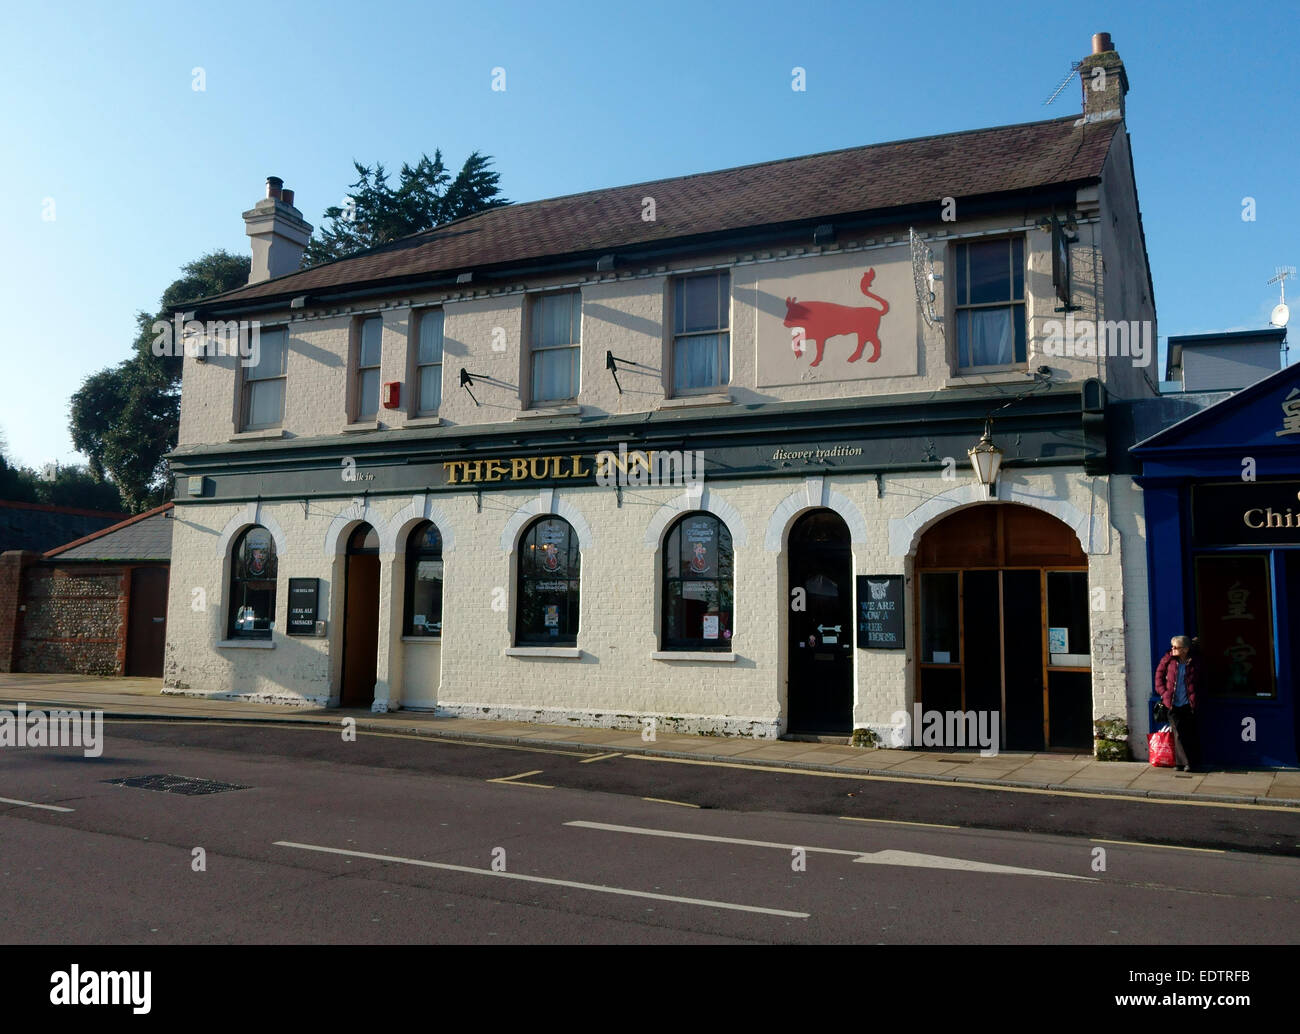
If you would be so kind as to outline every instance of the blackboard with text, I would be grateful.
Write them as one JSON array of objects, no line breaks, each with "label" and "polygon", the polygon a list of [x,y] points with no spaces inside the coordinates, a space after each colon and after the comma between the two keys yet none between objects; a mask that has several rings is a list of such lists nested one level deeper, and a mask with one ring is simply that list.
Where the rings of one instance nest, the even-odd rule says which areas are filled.
[{"label": "blackboard with text", "polygon": [[904,609],[904,579],[902,575],[858,575],[857,580],[857,646],[862,649],[905,649]]},{"label": "blackboard with text", "polygon": [[313,578],[289,578],[289,608],[287,630],[289,635],[315,635],[317,622],[319,579]]}]

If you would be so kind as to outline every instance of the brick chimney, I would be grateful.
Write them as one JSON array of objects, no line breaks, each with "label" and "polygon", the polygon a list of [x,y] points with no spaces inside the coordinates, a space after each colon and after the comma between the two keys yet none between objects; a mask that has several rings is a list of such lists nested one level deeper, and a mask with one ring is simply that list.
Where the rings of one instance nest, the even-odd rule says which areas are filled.
[{"label": "brick chimney", "polygon": [[1092,53],[1081,62],[1079,70],[1083,94],[1083,113],[1085,122],[1124,118],[1125,112],[1124,96],[1130,90],[1123,63],[1114,49],[1109,32],[1095,33],[1092,38]]},{"label": "brick chimney", "polygon": [[252,260],[248,284],[252,284],[297,271],[300,267],[305,248],[314,227],[304,221],[301,212],[292,204],[294,191],[284,191],[282,178],[272,176],[266,180],[266,197],[249,210],[243,213],[247,233],[251,240]]}]

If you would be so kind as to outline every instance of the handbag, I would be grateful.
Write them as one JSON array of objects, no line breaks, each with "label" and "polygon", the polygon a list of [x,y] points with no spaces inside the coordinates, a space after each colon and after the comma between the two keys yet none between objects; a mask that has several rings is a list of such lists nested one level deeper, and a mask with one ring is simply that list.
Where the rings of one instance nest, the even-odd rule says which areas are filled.
[{"label": "handbag", "polygon": [[1153,713],[1155,721],[1161,723],[1167,723],[1169,720],[1169,708],[1161,702],[1157,702],[1153,709]]},{"label": "handbag", "polygon": [[1174,751],[1171,728],[1166,724],[1163,728],[1148,734],[1148,748],[1150,764],[1155,767],[1174,767]]}]

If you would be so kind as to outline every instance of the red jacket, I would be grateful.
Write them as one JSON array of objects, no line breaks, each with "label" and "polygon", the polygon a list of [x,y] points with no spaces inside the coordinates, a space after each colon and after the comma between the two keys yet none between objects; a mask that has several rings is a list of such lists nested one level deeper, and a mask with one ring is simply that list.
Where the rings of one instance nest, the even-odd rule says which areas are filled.
[{"label": "red jacket", "polygon": [[[1178,664],[1172,653],[1168,652],[1159,663],[1155,676],[1155,691],[1165,706],[1172,708],[1177,684]],[[1196,709],[1196,687],[1201,678],[1203,666],[1199,657],[1193,655],[1185,663],[1184,680],[1189,706]]]}]

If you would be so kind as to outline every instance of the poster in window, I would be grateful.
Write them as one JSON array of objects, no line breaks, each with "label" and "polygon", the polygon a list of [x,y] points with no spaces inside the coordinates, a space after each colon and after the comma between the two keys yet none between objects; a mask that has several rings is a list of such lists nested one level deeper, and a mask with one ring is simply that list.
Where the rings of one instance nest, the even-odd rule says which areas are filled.
[{"label": "poster in window", "polygon": [[702,518],[688,521],[685,530],[686,557],[689,573],[696,576],[713,575],[717,569],[717,546],[714,521]]},{"label": "poster in window", "polygon": [[902,575],[858,575],[856,581],[858,614],[857,619],[857,647],[864,649],[905,649],[904,616],[904,579]]},{"label": "poster in window", "polygon": [[252,576],[263,576],[266,572],[270,556],[271,544],[271,536],[269,531],[261,528],[250,530],[245,541],[248,574]]},{"label": "poster in window", "polygon": [[558,605],[553,604],[544,606],[544,625],[549,628],[558,628],[559,620],[559,610]]},{"label": "poster in window", "polygon": [[703,615],[703,638],[715,640],[719,638],[719,615],[715,614]]}]

